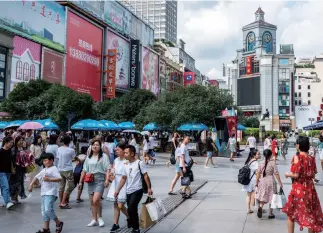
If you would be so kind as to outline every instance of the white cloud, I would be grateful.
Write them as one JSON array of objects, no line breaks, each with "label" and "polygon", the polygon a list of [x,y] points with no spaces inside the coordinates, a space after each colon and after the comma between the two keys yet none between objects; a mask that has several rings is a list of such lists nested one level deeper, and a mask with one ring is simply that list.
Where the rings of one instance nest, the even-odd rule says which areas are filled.
[{"label": "white cloud", "polygon": [[280,44],[294,44],[294,51],[296,56],[314,56],[323,53],[323,44],[322,40],[323,36],[322,24],[323,20],[323,1],[294,2],[278,1],[261,1],[257,2],[245,1],[222,1],[218,2],[204,1],[178,1],[178,34],[186,43],[186,50],[196,61],[196,66],[202,73],[214,76],[221,76],[222,72],[222,64],[230,61],[235,58],[236,50],[242,48],[242,27],[254,21],[254,14],[259,6],[265,11],[265,22],[277,25],[277,38],[276,42],[278,51]]}]

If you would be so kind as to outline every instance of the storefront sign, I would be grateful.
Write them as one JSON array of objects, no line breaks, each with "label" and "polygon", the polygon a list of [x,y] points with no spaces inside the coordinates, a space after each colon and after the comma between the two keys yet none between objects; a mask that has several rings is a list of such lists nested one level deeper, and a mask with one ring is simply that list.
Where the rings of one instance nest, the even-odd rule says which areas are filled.
[{"label": "storefront sign", "polygon": [[237,137],[237,117],[233,116],[228,116],[230,117],[226,117],[226,119],[228,131],[230,138],[234,133]]},{"label": "storefront sign", "polygon": [[129,42],[114,33],[110,32],[112,31],[107,31],[107,49],[115,49],[116,51],[116,86],[117,88],[128,89],[129,87],[129,69],[130,63],[129,65],[130,49]]},{"label": "storefront sign", "polygon": [[131,40],[130,55],[130,88],[138,88],[139,86],[139,82],[140,64],[139,57],[140,49],[139,51],[140,45],[140,41],[138,40]]},{"label": "storefront sign", "polygon": [[105,1],[104,10],[104,18],[107,23],[113,28],[127,35],[131,34],[130,33],[131,21],[130,23],[131,17],[131,13],[123,6],[119,3],[115,1]]},{"label": "storefront sign", "polygon": [[29,1],[23,0],[21,1],[0,1],[0,28],[11,32],[47,46],[53,49],[63,52],[65,51],[65,7],[53,1]]},{"label": "storefront sign", "polygon": [[10,90],[13,90],[17,83],[22,82],[29,82],[27,81],[38,79],[40,75],[41,46],[40,45],[24,38],[17,36],[15,36],[13,41],[14,47],[12,60],[11,75],[11,79]]},{"label": "storefront sign", "polygon": [[5,96],[5,90],[6,72],[6,68],[7,60],[6,62],[7,53],[7,49],[5,47],[1,47],[0,45],[0,99],[3,99]]},{"label": "storefront sign", "polygon": [[159,63],[158,59],[159,59],[157,54],[144,47],[142,49],[142,57],[143,61],[142,66],[142,78],[141,85],[142,89],[150,90],[152,92],[156,95],[160,94],[159,93]]},{"label": "storefront sign", "polygon": [[63,84],[64,68],[64,55],[45,48],[43,48],[42,59],[42,78],[50,83]]},{"label": "storefront sign", "polygon": [[194,72],[184,72],[184,87],[187,86],[195,84],[195,76]]},{"label": "storefront sign", "polygon": [[102,62],[101,64],[102,56],[102,40],[103,34],[102,30],[82,18],[71,12],[68,12],[68,28],[67,45],[66,76],[66,86],[80,92],[90,94],[95,101],[101,101],[101,70]]},{"label": "storefront sign", "polygon": [[252,74],[252,56],[248,56],[247,58],[246,56],[246,73],[247,75]]},{"label": "storefront sign", "polygon": [[106,97],[109,98],[115,98],[116,79],[116,71],[117,61],[116,63],[117,57],[117,50],[115,49],[110,49],[108,50],[107,61],[107,76],[106,93]]}]

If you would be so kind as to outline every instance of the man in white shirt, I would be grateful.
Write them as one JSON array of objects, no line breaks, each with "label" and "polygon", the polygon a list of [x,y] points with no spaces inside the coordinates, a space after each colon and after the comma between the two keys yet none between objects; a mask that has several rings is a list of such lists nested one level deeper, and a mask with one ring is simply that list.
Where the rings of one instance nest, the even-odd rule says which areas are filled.
[{"label": "man in white shirt", "polygon": [[251,137],[248,137],[246,146],[249,145],[250,152],[252,152],[255,148],[256,150],[256,138],[252,135],[249,136]]},{"label": "man in white shirt", "polygon": [[[189,136],[185,136],[180,148],[180,155],[181,155],[180,159],[180,163],[179,165],[182,171],[184,177],[189,176],[190,169],[189,165],[191,162],[191,158],[189,155],[189,151],[187,146],[190,141],[190,140]],[[184,186],[182,190],[183,196],[183,198],[187,198],[185,199],[191,198],[191,189],[189,185],[188,186]],[[188,194],[187,192],[188,190]]]},{"label": "man in white shirt", "polygon": [[60,181],[59,194],[61,203],[60,204],[60,208],[63,209],[71,209],[71,207],[67,204],[70,194],[73,190],[75,186],[74,184],[73,167],[72,161],[76,156],[75,150],[69,147],[70,141],[71,143],[71,139],[68,135],[64,135],[63,140],[64,145],[62,147],[58,148],[57,154],[58,164],[57,162],[57,167],[59,171],[62,178],[61,183]]},{"label": "man in white shirt", "polygon": [[[127,202],[129,219],[130,225],[133,229],[132,233],[140,233],[139,226],[138,206],[143,195],[145,187],[147,188],[146,192],[150,195],[154,194],[151,189],[151,184],[150,179],[148,175],[147,170],[145,163],[136,158],[136,150],[134,146],[128,145],[125,150],[125,154],[126,158],[129,162],[128,164],[125,164],[124,169],[122,173],[122,178],[119,185],[116,190],[115,195],[116,199],[118,196],[120,191],[126,183]],[[144,180],[142,180],[142,175]],[[145,182],[145,184],[142,183]]]}]

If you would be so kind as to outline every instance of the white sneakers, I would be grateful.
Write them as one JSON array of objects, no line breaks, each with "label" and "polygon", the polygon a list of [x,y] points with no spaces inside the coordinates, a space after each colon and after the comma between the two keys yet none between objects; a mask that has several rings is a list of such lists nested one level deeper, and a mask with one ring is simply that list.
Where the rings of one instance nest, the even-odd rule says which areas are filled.
[{"label": "white sneakers", "polygon": [[14,207],[14,204],[10,202],[8,203],[7,203],[6,207],[9,211],[10,210]]},{"label": "white sneakers", "polygon": [[98,222],[97,222],[94,220],[93,220],[86,226],[89,227],[98,226]]},{"label": "white sneakers", "polygon": [[105,224],[102,218],[103,217],[99,218],[98,217],[98,222],[100,227],[103,227]]},{"label": "white sneakers", "polygon": [[98,222],[94,220],[93,220],[86,226],[89,227],[98,226],[103,227],[105,224],[102,218],[98,218]]}]

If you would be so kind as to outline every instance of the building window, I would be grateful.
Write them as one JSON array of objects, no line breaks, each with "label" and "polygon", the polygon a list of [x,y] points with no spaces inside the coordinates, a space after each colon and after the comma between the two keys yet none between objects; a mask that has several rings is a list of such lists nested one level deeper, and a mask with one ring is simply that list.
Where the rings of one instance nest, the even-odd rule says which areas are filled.
[{"label": "building window", "polygon": [[29,81],[29,64],[26,62],[25,61],[23,68],[23,80],[25,81]]},{"label": "building window", "polygon": [[296,107],[298,102],[296,99],[295,102]]},{"label": "building window", "polygon": [[23,71],[22,63],[19,59],[19,61],[17,61],[16,66],[16,79],[20,80],[22,79]]},{"label": "building window", "polygon": [[30,78],[31,80],[35,80],[35,66],[33,63],[30,67]]},{"label": "building window", "polygon": [[297,97],[297,93],[296,92],[294,93],[295,97]]},{"label": "building window", "polygon": [[309,84],[308,87],[309,91],[311,89]]},{"label": "building window", "polygon": [[253,73],[259,73],[259,61],[255,60],[253,60],[254,62]]},{"label": "building window", "polygon": [[311,97],[311,93],[309,91],[308,93],[308,97]]},{"label": "building window", "polygon": [[298,85],[298,89],[301,90],[301,85]]},{"label": "building window", "polygon": [[299,92],[298,95],[298,97],[301,97],[301,92]]},{"label": "building window", "polygon": [[311,101],[309,99],[308,101],[308,105],[311,105]]},{"label": "building window", "polygon": [[302,104],[301,100],[297,101],[300,103],[297,105],[301,106]]},{"label": "building window", "polygon": [[280,68],[279,71],[279,80],[288,80],[290,79],[289,74],[289,69],[285,68]]}]

